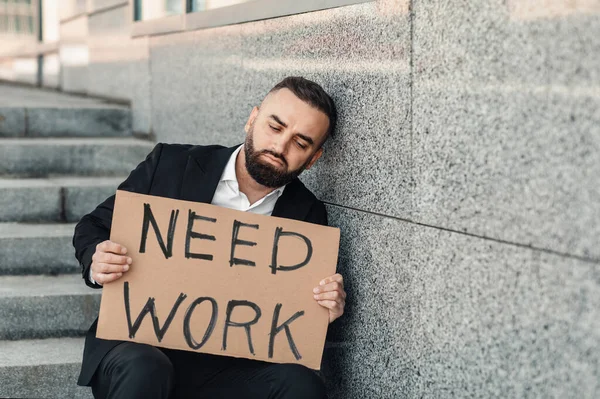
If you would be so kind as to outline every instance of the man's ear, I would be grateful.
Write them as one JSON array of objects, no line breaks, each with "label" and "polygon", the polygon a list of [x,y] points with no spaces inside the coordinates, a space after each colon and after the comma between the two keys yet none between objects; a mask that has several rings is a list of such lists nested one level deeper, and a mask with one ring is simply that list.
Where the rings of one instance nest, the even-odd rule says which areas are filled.
[{"label": "man's ear", "polygon": [[321,156],[323,152],[323,148],[322,147],[316,152],[315,152],[306,168],[306,170],[310,169],[313,165]]},{"label": "man's ear", "polygon": [[257,116],[259,111],[259,107],[258,106],[254,106],[249,116],[244,128],[244,129],[247,134],[249,130],[251,125],[253,124]]}]

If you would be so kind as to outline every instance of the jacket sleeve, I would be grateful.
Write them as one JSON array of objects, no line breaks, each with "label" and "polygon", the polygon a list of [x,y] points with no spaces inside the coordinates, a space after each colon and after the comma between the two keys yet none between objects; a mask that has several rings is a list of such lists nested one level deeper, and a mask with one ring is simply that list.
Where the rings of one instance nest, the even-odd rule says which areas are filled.
[{"label": "jacket sleeve", "polygon": [[[114,194],[99,205],[91,212],[82,217],[75,227],[74,234],[72,242],[75,249],[75,256],[79,262],[82,269],[82,276],[88,286],[95,288],[101,288],[102,286],[94,283],[89,280],[92,257],[98,244],[109,239],[114,206],[115,196]],[[149,193],[162,150],[163,145],[159,142],[148,155],[144,161],[140,163],[118,187],[117,189],[144,194]]]}]

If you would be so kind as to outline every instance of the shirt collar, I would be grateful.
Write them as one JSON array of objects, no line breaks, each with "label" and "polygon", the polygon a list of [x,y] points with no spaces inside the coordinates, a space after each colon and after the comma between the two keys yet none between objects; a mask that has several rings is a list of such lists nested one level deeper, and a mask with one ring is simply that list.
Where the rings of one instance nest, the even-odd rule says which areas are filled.
[{"label": "shirt collar", "polygon": [[[227,181],[235,183],[236,188],[239,187],[235,168],[237,156],[243,147],[243,143],[233,152],[228,161],[221,176],[220,181],[223,182],[227,182]],[[272,192],[266,196],[275,195],[280,196],[283,192],[286,185],[285,185],[276,189]]]},{"label": "shirt collar", "polygon": [[225,167],[221,177],[220,181],[234,181],[237,185],[237,179],[236,175],[235,166],[236,160],[239,153],[243,146],[244,145],[240,145],[232,154],[229,159]]}]

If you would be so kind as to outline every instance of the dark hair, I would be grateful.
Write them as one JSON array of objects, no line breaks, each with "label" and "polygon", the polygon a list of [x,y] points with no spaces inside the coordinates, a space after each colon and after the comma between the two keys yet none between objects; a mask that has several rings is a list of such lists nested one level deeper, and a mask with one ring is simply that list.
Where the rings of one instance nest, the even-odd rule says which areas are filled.
[{"label": "dark hair", "polygon": [[331,136],[333,138],[337,122],[337,111],[333,100],[323,89],[320,85],[302,77],[290,76],[285,78],[271,89],[268,94],[275,92],[285,87],[294,93],[298,98],[326,114],[329,120],[329,127],[324,142]]}]

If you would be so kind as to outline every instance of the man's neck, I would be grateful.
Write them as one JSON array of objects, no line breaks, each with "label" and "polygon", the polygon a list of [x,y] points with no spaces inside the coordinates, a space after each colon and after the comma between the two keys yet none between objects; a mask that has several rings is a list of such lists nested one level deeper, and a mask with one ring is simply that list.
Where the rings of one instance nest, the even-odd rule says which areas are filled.
[{"label": "man's neck", "polygon": [[249,174],[246,168],[246,161],[244,148],[242,148],[237,155],[235,163],[235,170],[239,188],[240,191],[245,194],[251,205],[276,189],[264,186],[256,182]]}]

